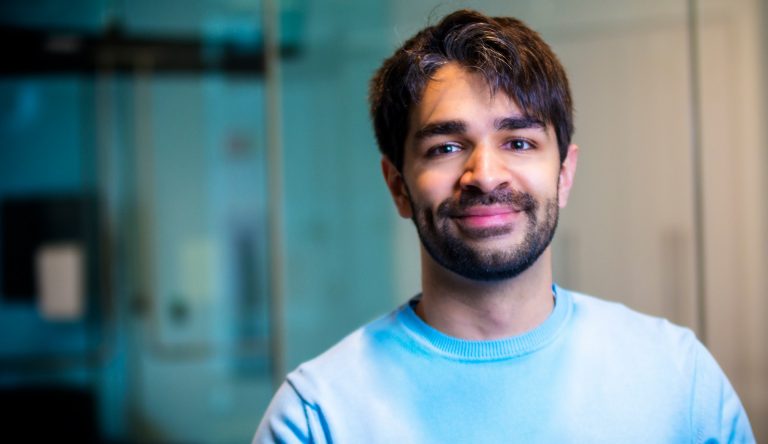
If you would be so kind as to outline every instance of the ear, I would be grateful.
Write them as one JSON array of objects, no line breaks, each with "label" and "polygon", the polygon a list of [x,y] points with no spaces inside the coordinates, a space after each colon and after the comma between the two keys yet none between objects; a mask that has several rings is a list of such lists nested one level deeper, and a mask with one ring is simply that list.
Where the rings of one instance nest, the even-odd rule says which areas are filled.
[{"label": "ear", "polygon": [[573,182],[578,160],[579,149],[577,145],[571,144],[568,148],[567,155],[560,167],[558,195],[559,199],[559,205],[562,209],[567,205],[568,199]]},{"label": "ear", "polygon": [[412,215],[412,210],[410,202],[410,197],[402,175],[387,157],[383,155],[381,162],[382,172],[388,188],[392,196],[400,217],[411,219]]}]

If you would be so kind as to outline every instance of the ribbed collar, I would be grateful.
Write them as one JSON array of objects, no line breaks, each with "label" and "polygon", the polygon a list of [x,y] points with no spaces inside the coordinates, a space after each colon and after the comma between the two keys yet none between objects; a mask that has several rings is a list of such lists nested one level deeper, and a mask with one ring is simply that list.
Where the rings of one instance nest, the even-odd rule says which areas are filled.
[{"label": "ribbed collar", "polygon": [[572,309],[572,297],[570,293],[553,284],[553,293],[555,297],[555,305],[553,311],[545,321],[536,328],[520,335],[494,340],[467,340],[449,336],[437,330],[426,323],[415,313],[413,308],[421,295],[416,296],[402,307],[398,316],[399,320],[408,333],[421,345],[449,358],[467,361],[490,361],[508,359],[535,352],[553,341],[560,333],[570,317]]}]

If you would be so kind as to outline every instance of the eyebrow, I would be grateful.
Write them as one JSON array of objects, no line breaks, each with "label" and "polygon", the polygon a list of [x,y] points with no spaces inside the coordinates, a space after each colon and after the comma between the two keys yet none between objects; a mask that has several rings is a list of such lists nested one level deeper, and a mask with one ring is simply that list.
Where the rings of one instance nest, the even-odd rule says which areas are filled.
[{"label": "eyebrow", "polygon": [[[450,120],[427,124],[416,132],[414,136],[416,140],[422,140],[430,137],[446,135],[453,135],[464,134],[467,130],[467,126],[463,121],[457,120]],[[513,130],[534,128],[541,129],[547,127],[541,120],[527,116],[515,116],[495,120],[494,125],[497,130]]]},{"label": "eyebrow", "polygon": [[414,136],[416,140],[422,140],[433,136],[450,135],[462,134],[466,133],[466,125],[464,122],[457,120],[453,120],[449,121],[444,121],[428,124],[416,131]]},{"label": "eyebrow", "polygon": [[497,130],[511,130],[535,128],[539,129],[543,129],[547,126],[541,120],[527,116],[517,116],[513,117],[509,117],[497,120],[495,126]]}]

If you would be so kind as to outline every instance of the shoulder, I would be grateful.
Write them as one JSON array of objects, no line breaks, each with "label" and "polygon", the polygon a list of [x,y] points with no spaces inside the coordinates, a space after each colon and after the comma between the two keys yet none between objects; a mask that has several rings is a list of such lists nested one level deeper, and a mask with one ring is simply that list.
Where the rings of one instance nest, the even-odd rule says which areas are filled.
[{"label": "shoulder", "polygon": [[378,367],[374,360],[383,360],[381,350],[389,348],[386,344],[398,335],[397,316],[401,308],[381,317],[354,331],[322,354],[302,364],[288,374],[285,381],[273,398],[252,443],[289,442],[293,443],[316,442],[330,442],[328,421],[325,415],[330,411],[346,411],[346,406],[355,402],[362,406],[368,394],[363,388],[369,389],[375,374],[370,369]]},{"label": "shoulder", "polygon": [[573,315],[576,322],[587,323],[591,326],[598,329],[609,329],[618,334],[637,335],[647,335],[653,339],[665,338],[676,342],[681,341],[685,342],[696,341],[695,336],[689,328],[677,325],[664,318],[639,312],[621,303],[602,299],[581,293],[570,291],[573,301]]},{"label": "shoulder", "polygon": [[666,404],[676,398],[687,413],[696,442],[754,442],[748,419],[739,399],[724,373],[706,348],[689,328],[676,325],[663,318],[640,313],[621,304],[570,291],[573,307],[568,339],[582,362],[594,362],[588,367],[590,374],[599,374],[603,379],[613,368],[623,381],[630,381],[642,391],[637,399],[663,399]]},{"label": "shoulder", "polygon": [[682,373],[690,373],[697,356],[704,348],[692,330],[675,324],[666,319],[638,312],[620,303],[604,300],[593,296],[571,291],[573,303],[573,329],[571,333],[578,340],[592,341],[608,349],[630,351],[637,355],[642,355],[647,359],[651,357],[658,357],[669,362],[674,362]]},{"label": "shoulder", "polygon": [[399,333],[400,323],[398,317],[404,306],[399,308],[366,324],[349,334],[320,355],[302,364],[299,368],[311,369],[317,371],[323,371],[336,368],[339,363],[348,361],[351,357],[363,358],[373,351],[377,351],[387,343],[393,340]]},{"label": "shoulder", "polygon": [[393,360],[392,355],[398,347],[391,346],[406,339],[397,316],[405,308],[401,307],[385,315],[378,318],[352,332],[323,353],[299,366],[286,377],[287,381],[305,401],[311,403],[315,400],[339,395],[353,387],[358,387],[367,383],[372,374]]}]

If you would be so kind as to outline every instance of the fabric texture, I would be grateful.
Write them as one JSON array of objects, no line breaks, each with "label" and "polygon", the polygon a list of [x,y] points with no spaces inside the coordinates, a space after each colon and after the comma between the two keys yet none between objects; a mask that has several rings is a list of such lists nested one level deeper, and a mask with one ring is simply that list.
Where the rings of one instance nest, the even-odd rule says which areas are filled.
[{"label": "fabric texture", "polygon": [[633,311],[621,305],[555,287],[555,307],[547,320],[535,329],[515,337],[489,341],[471,341],[450,337],[425,324],[412,310],[417,298],[352,333],[331,349],[290,373],[272,400],[252,443],[723,443],[751,443],[755,441],[745,411],[722,370],[690,330]]}]

